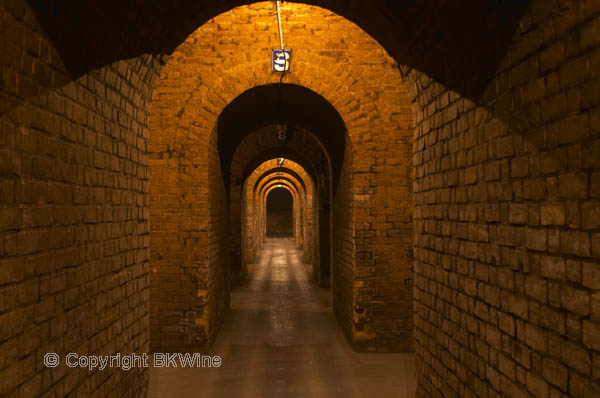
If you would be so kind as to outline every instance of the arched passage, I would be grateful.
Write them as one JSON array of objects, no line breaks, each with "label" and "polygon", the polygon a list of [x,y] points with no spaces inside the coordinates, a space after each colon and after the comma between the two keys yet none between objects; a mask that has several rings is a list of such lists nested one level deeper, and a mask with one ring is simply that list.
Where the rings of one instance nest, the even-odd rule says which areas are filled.
[{"label": "arched passage", "polygon": [[[202,43],[211,26],[202,27],[187,39],[165,67],[161,83],[155,91],[151,152],[163,162],[153,167],[166,178],[153,185],[162,192],[181,192],[159,202],[157,213],[182,208],[200,224],[182,223],[179,228],[181,249],[188,259],[183,275],[197,283],[203,311],[190,310],[198,299],[189,294],[190,302],[179,308],[158,300],[150,308],[170,308],[167,313],[182,311],[194,317],[182,343],[184,348],[191,344],[185,339],[212,342],[228,308],[230,259],[242,259],[237,238],[230,240],[234,212],[226,202],[237,203],[243,176],[265,157],[297,154],[314,173],[314,197],[318,200],[313,210],[313,231],[319,238],[313,250],[319,283],[332,287],[334,313],[353,345],[360,350],[411,350],[410,273],[410,227],[409,164],[411,116],[400,73],[388,55],[371,38],[339,17],[335,22],[355,32],[367,42],[366,49],[377,66],[365,65],[358,53],[343,66],[329,61],[320,41],[293,45],[308,55],[297,58],[297,70],[286,78],[286,85],[273,84],[275,79],[262,60],[241,59],[225,64],[219,73],[199,62],[206,54]],[[150,337],[159,344],[173,344],[178,340],[161,338],[163,326],[157,325]],[[289,126],[288,135],[281,143],[273,126],[279,124]],[[237,10],[219,17],[226,21],[246,12]],[[384,311],[371,299],[373,291],[385,298],[380,302]],[[271,3],[253,9],[258,14],[271,11]],[[379,318],[391,320],[390,328],[378,328]],[[304,23],[300,15],[288,17],[288,24]],[[179,322],[177,316],[163,316],[160,323]],[[260,52],[263,44],[254,41],[247,50]],[[171,96],[175,89],[185,92],[179,101]],[[311,13],[328,18],[323,10],[311,7]],[[360,70],[364,78],[360,80],[353,78],[353,70]],[[402,287],[401,291],[386,289],[390,282]],[[371,278],[375,269],[383,279]],[[341,90],[339,83],[340,79],[349,84]],[[156,232],[164,228],[159,218]],[[167,161],[176,153],[177,161]],[[399,231],[393,234],[386,231],[395,228]],[[359,272],[353,264],[366,269]]]},{"label": "arched passage", "polygon": [[[259,246],[255,249],[258,250],[268,235],[268,226],[267,222],[268,210],[268,196],[273,189],[282,188],[289,190],[294,200],[295,219],[298,221],[303,221],[303,217],[300,216],[300,212],[304,211],[306,205],[305,192],[299,192],[293,181],[284,177],[277,177],[266,182],[255,194],[254,206],[258,215],[256,218],[256,227],[252,233],[256,236]],[[297,229],[295,234],[297,244],[300,244],[299,240],[301,231]],[[319,231],[311,230],[311,234],[318,240]],[[300,227],[302,223],[298,223],[295,227]],[[245,232],[249,233],[250,231]]]},{"label": "arched passage", "polygon": [[[598,322],[592,310],[572,305],[572,297],[594,298],[598,286],[593,282],[598,262],[595,210],[597,206],[597,105],[595,91],[597,39],[593,33],[599,10],[593,1],[561,2],[534,1],[523,15],[511,12],[512,1],[460,2],[335,2],[320,3],[359,23],[399,62],[416,68],[404,71],[415,109],[414,152],[416,315],[420,394],[483,395],[528,395],[548,390],[554,395],[594,394],[595,382],[588,366],[598,351],[589,338]],[[135,3],[62,1],[55,3],[19,0],[2,3],[1,161],[2,195],[2,322],[12,327],[1,334],[2,349],[9,348],[0,370],[5,377],[0,394],[23,394],[32,372],[41,377],[48,369],[31,370],[37,352],[51,345],[62,351],[63,340],[76,348],[97,347],[148,350],[148,272],[182,263],[190,271],[182,297],[208,297],[206,282],[197,276],[195,268],[209,267],[202,243],[200,252],[180,248],[180,240],[203,242],[207,221],[190,216],[197,208],[168,209],[152,237],[170,241],[174,246],[154,257],[149,209],[163,199],[188,195],[176,187],[149,198],[149,179],[162,178],[160,170],[148,174],[149,165],[170,164],[184,173],[203,165],[181,144],[148,149],[150,103],[166,58],[192,30],[223,10],[221,3],[153,2],[146,9]],[[137,369],[127,373],[109,369],[98,382],[108,395],[144,394],[146,371]],[[573,383],[548,383],[539,365],[515,370],[524,378],[506,375],[496,358],[507,357],[523,366],[531,357],[564,364]],[[195,333],[213,322],[203,323],[210,297],[167,328],[175,340],[189,329],[195,337],[181,346],[204,345],[209,334]],[[314,57],[303,65],[327,82],[344,82],[363,73],[334,73],[340,80],[327,79],[327,57]],[[226,97],[214,111],[210,101],[193,102],[192,108],[214,114],[243,90],[209,86]],[[220,80],[220,50],[207,48],[204,59],[218,72],[193,87]],[[75,375],[68,384],[89,396],[95,375]],[[552,287],[561,301],[549,301],[546,294],[536,295],[530,284]],[[249,61],[234,56],[221,57],[252,75]],[[63,391],[66,374],[40,389]],[[178,182],[202,199],[205,187],[191,185],[183,178]],[[519,339],[522,328],[542,337],[543,343]],[[22,352],[12,350],[32,335],[42,337]],[[338,98],[323,96],[337,108],[351,97],[343,93]],[[583,367],[561,353],[575,351],[581,355]],[[393,220],[394,235],[401,235],[406,220]],[[199,139],[198,123],[186,124],[193,139]],[[462,366],[464,357],[473,358],[480,366]],[[485,95],[470,95],[464,87],[472,85]],[[380,74],[380,81],[397,88],[394,80]],[[353,92],[360,98],[369,98],[367,90]],[[155,129],[169,128],[167,117]],[[342,208],[338,215],[352,217],[352,212]],[[366,43],[356,36],[346,43]],[[371,260],[368,249],[360,260]],[[549,342],[561,352],[547,350]],[[341,187],[353,187],[341,178]],[[350,270],[353,260],[343,263]]]},{"label": "arched passage", "polygon": [[318,225],[318,215],[319,201],[314,179],[301,165],[287,158],[283,171],[279,164],[279,157],[262,163],[244,180],[242,197],[245,204],[242,208],[242,255],[244,259],[243,268],[244,274],[247,264],[255,260],[255,254],[260,247],[262,235],[258,234],[261,229],[259,223],[260,217],[257,204],[260,203],[260,194],[269,183],[280,179],[285,183],[291,182],[292,189],[298,189],[302,192],[301,197],[303,205],[303,216],[304,236],[302,240],[303,252],[303,258],[305,262],[312,263],[314,267],[313,274],[318,281],[319,256],[318,251],[320,247]]},{"label": "arched passage", "polygon": [[[308,90],[297,87],[293,91],[301,93],[301,98],[296,98],[288,93],[288,103],[301,101],[302,96],[310,103],[318,103],[317,107],[310,105],[305,107],[304,113],[318,113],[324,125],[318,129],[319,133],[315,134],[293,124],[287,124],[286,140],[280,141],[277,126],[272,125],[256,128],[257,122],[247,120],[253,115],[260,115],[261,119],[273,118],[274,108],[270,105],[258,108],[254,105],[254,113],[246,111],[238,104],[247,102],[262,104],[266,99],[256,98],[256,94],[246,92],[233,103],[238,105],[227,107],[228,112],[221,115],[220,119],[230,118],[236,121],[235,124],[229,121],[225,122],[220,130],[221,141],[227,141],[227,152],[222,157],[232,158],[224,167],[228,169],[223,174],[229,176],[229,192],[231,231],[231,261],[232,277],[237,280],[243,277],[248,259],[243,256],[239,223],[242,215],[241,209],[244,198],[242,194],[243,184],[251,173],[273,158],[281,159],[283,165],[277,165],[279,169],[292,162],[311,174],[311,180],[316,181],[316,175],[323,175],[321,187],[315,186],[316,209],[324,213],[322,219],[329,223],[331,216],[325,206],[318,206],[329,200],[332,194],[329,184],[331,172],[330,159],[323,146],[318,140],[318,136],[331,135],[328,139],[332,141],[344,135],[344,127],[335,111],[323,104],[323,99]],[[237,114],[236,108],[243,110],[244,114]],[[297,103],[292,109],[305,106]],[[295,120],[303,120],[296,113]],[[338,163],[343,161],[338,157],[334,160]],[[290,116],[294,114],[293,110],[289,112]],[[292,118],[289,118],[288,123],[292,123]],[[325,125],[331,129],[325,130]],[[312,245],[305,250],[311,250]]]}]

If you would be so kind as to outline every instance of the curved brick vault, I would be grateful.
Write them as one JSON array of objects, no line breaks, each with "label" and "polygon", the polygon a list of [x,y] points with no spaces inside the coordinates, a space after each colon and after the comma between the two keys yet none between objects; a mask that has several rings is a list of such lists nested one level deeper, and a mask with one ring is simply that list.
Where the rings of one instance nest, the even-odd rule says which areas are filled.
[{"label": "curved brick vault", "polygon": [[[264,158],[280,152],[282,158],[287,158],[293,160],[300,164],[316,178],[317,174],[322,173],[331,174],[331,167],[327,151],[322,147],[316,137],[310,132],[292,125],[288,125],[287,137],[284,142],[279,139],[276,124],[259,129],[247,136],[239,143],[230,163],[226,165],[230,184],[241,184],[261,163],[268,160]],[[338,160],[343,163],[343,158]]]},{"label": "curved brick vault", "polygon": [[[232,223],[227,221],[227,170],[233,166],[242,171],[266,156],[285,156],[287,150],[301,154],[316,172],[315,191],[319,246],[312,256],[320,273],[319,282],[334,289],[334,309],[341,326],[358,350],[410,350],[411,342],[410,263],[409,259],[410,225],[409,167],[412,117],[406,88],[396,64],[372,38],[347,20],[316,7],[289,4],[285,22],[291,33],[286,41],[295,51],[293,72],[286,77],[281,96],[290,135],[284,149],[273,141],[277,136],[271,125],[278,122],[278,75],[271,74],[268,53],[277,39],[276,25],[263,22],[272,19],[273,3],[261,3],[228,11],[196,30],[173,54],[161,73],[161,79],[153,92],[149,148],[151,156],[150,200],[152,273],[150,278],[151,324],[151,347],[156,350],[188,349],[212,343],[228,306],[230,264],[233,256],[235,270],[243,270],[241,251],[232,250]],[[363,276],[340,264],[354,261],[355,252],[342,253],[333,241],[333,229],[360,220],[349,235],[337,234],[339,248],[357,239],[365,241],[360,250],[364,266],[376,268],[381,280]],[[399,234],[377,236],[376,217],[384,217],[397,213]],[[353,39],[361,43],[360,51],[343,51]],[[373,289],[384,298],[375,308],[370,295]],[[344,217],[334,217],[336,209],[348,208]],[[229,198],[238,203],[239,184]],[[386,173],[386,182],[378,183],[378,173]],[[310,29],[311,21],[320,19],[326,21]],[[244,46],[244,52],[231,51],[236,44]],[[181,284],[174,296],[172,282]],[[163,218],[164,213],[175,215],[171,220]],[[404,286],[397,290],[383,286]],[[237,153],[236,163],[229,164]],[[233,248],[239,247],[234,237]]]},{"label": "curved brick vault", "polygon": [[[527,1],[328,1],[318,3],[354,22],[373,36],[381,47],[357,28],[339,30],[341,17],[324,11],[318,18],[304,14],[305,21],[285,34],[306,41],[318,37],[316,50],[294,65],[305,74],[287,76],[286,81],[321,94],[343,117],[348,131],[342,168],[335,199],[352,196],[356,207],[332,205],[333,219],[341,222],[332,245],[344,278],[333,297],[351,297],[362,292],[361,302],[336,301],[336,314],[346,331],[366,327],[371,282],[377,276],[370,244],[386,249],[365,225],[382,227],[391,236],[402,236],[414,227],[405,249],[414,255],[412,307],[419,397],[590,397],[600,395],[598,360],[600,353],[600,185],[599,34],[600,6],[596,0],[559,1],[537,0],[518,12],[511,5]],[[208,179],[208,164],[218,170],[216,120],[221,110],[248,88],[275,83],[251,51],[251,36],[258,29],[268,51],[276,41],[272,15],[220,24],[210,18],[242,3],[237,1],[64,1],[9,0],[0,2],[0,383],[0,396],[145,396],[149,374],[144,368],[87,373],[41,367],[41,357],[48,351],[110,354],[149,351],[151,315],[149,275],[164,261],[163,267],[186,265],[186,274],[171,287],[181,291],[169,332],[177,344],[199,344],[215,335],[217,322],[197,321],[197,314],[209,313],[207,289],[226,291],[227,267],[215,268],[203,260],[226,261],[228,232],[219,218],[196,217],[202,209],[227,217],[226,189],[218,178]],[[377,164],[360,169],[366,157],[355,158],[353,150],[364,145],[377,154],[395,134],[373,134],[370,126],[389,105],[408,90],[412,111],[392,116],[385,133],[402,124],[414,139],[410,156],[380,155],[379,160],[393,162],[399,179]],[[396,185],[410,172],[414,209],[397,209],[385,215],[368,205],[373,187]],[[207,74],[167,66],[196,52]],[[226,296],[209,309],[214,321],[227,309]],[[377,330],[407,330],[374,318]],[[178,201],[185,205],[156,214],[161,204]],[[161,253],[148,236],[173,245]],[[406,280],[386,286],[391,293],[412,283]],[[183,43],[202,23],[205,34]],[[195,302],[189,318],[177,306]],[[192,88],[185,99],[177,80]],[[195,338],[180,342],[181,328]],[[165,131],[160,143],[152,139],[156,130]],[[391,57],[370,57],[385,48]],[[337,56],[351,69],[330,63]],[[359,169],[358,181],[343,177]],[[189,148],[190,142],[204,143],[202,148]],[[365,281],[350,278],[355,269]],[[208,187],[194,182],[210,180],[210,199]],[[361,66],[363,60],[386,60]],[[262,5],[249,6],[260,14]]]}]

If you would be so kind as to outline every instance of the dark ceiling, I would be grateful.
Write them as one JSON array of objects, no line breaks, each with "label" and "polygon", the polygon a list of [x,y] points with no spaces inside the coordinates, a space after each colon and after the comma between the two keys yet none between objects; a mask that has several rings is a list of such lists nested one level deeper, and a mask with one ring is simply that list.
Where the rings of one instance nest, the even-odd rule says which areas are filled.
[{"label": "dark ceiling", "polygon": [[[529,6],[530,0],[331,0],[323,1],[309,0],[302,2],[327,8],[353,21],[378,41],[398,63],[420,70],[449,88],[473,100],[477,100],[493,76],[509,47],[519,23],[522,12]],[[208,20],[232,8],[254,2],[243,0],[26,0],[36,17],[50,37],[72,77],[77,77],[91,70],[121,59],[129,59],[144,54],[171,54],[191,33]]]}]

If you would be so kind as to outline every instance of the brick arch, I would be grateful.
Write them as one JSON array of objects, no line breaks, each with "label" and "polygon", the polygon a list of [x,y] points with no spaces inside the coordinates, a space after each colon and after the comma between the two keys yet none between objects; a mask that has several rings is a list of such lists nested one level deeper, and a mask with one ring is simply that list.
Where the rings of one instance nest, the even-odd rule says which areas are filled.
[{"label": "brick arch", "polygon": [[305,193],[300,190],[296,184],[292,179],[288,177],[278,176],[268,180],[263,183],[261,187],[257,192],[256,203],[261,204],[266,197],[267,193],[274,185],[279,184],[285,185],[287,187],[291,190],[295,200],[300,204],[302,204]]},{"label": "brick arch", "polygon": [[301,181],[290,175],[285,176],[273,176],[263,180],[255,185],[254,193],[252,203],[248,204],[254,208],[252,219],[250,222],[254,227],[245,231],[246,239],[251,239],[255,244],[254,252],[259,250],[266,236],[266,226],[265,222],[266,212],[266,199],[270,191],[278,185],[282,185],[291,191],[294,198],[294,217],[296,221],[296,228],[294,236],[298,245],[303,245],[306,236],[315,236],[314,232],[307,227],[304,221],[307,217],[311,217],[312,212],[306,209],[307,203],[307,192],[302,188]]},{"label": "brick arch", "polygon": [[[295,206],[298,205],[295,209],[295,218],[298,219],[299,213],[304,207],[306,199],[306,193],[300,185],[300,181],[295,181],[295,178],[288,176],[275,176],[260,182],[260,188],[255,193],[255,201],[254,205],[258,204],[258,208],[265,211],[265,202],[267,194],[274,185],[281,184],[289,188],[294,196]],[[258,223],[266,228],[264,224],[264,213],[263,216],[258,218],[258,220],[262,220],[262,224]],[[298,240],[300,237],[300,232],[299,230],[295,232],[295,236]],[[259,236],[264,239],[264,232]],[[296,243],[300,244],[299,239]],[[258,231],[261,231],[260,226]]]},{"label": "brick arch", "polygon": [[270,192],[275,188],[284,188],[289,191],[292,196],[294,200],[300,202],[301,198],[300,193],[295,185],[289,180],[285,178],[279,177],[279,178],[272,180],[265,186],[261,196],[263,201],[267,198]]},{"label": "brick arch", "polygon": [[[286,160],[285,167],[278,166],[277,159],[272,158],[262,163],[257,167],[253,171],[244,181],[245,190],[251,195],[254,195],[259,188],[259,184],[267,177],[277,172],[282,168],[286,175],[295,179],[308,191],[312,190],[314,184],[313,177],[305,168],[302,164],[290,160]],[[251,188],[248,191],[247,187]]]},{"label": "brick arch", "polygon": [[262,164],[275,158],[283,158],[287,161],[292,161],[297,164],[302,166],[311,177],[312,179],[316,179],[319,174],[319,171],[305,155],[290,148],[271,148],[255,156],[245,167],[241,175],[241,180],[244,181]]},{"label": "brick arch", "polygon": [[[294,128],[290,128],[289,135],[289,139],[283,143],[279,140],[276,131],[276,126],[268,126],[252,133],[245,137],[239,144],[232,158],[230,166],[228,169],[230,177],[230,183],[239,183],[253,171],[258,165],[264,161],[264,157],[281,151],[281,157],[285,158],[285,155],[290,153],[301,154],[303,159],[299,162],[313,170],[321,168],[329,169],[328,165],[329,161],[327,154],[322,147],[311,133],[302,129]],[[293,152],[284,151],[284,148],[290,148]]]},{"label": "brick arch", "polygon": [[262,182],[258,185],[258,189],[256,192],[259,199],[265,195],[265,191],[271,187],[275,182],[283,181],[289,184],[290,187],[294,192],[298,199],[300,198],[301,189],[294,180],[296,179],[290,176],[274,176],[267,179]]},{"label": "brick arch", "polygon": [[265,185],[273,179],[283,177],[291,180],[296,188],[306,193],[312,190],[313,181],[311,176],[306,171],[302,165],[288,160],[287,167],[283,168],[279,166],[276,159],[272,159],[264,162],[258,167],[254,171],[244,182],[244,191],[253,197],[260,194]]},{"label": "brick arch", "polygon": [[280,166],[280,167],[275,168],[271,169],[263,174],[257,181],[257,184],[263,179],[271,175],[271,174],[282,173],[295,177],[296,180],[298,180],[304,190],[306,187],[305,183],[302,179],[299,174],[292,170],[288,168]]},{"label": "brick arch", "polygon": [[270,194],[274,191],[280,189],[284,189],[290,193],[293,201],[292,211],[293,217],[293,236],[296,241],[296,244],[300,244],[299,240],[300,236],[301,221],[299,218],[302,211],[303,204],[301,198],[301,196],[292,184],[283,179],[279,182],[273,181],[265,191],[264,191],[262,200],[259,202],[263,212],[262,220],[263,228],[261,235],[266,238],[268,235],[268,199]]},{"label": "brick arch", "polygon": [[[260,182],[264,181],[263,176],[270,175],[270,171],[278,169],[277,159],[273,159],[263,163],[259,166],[244,180],[243,193],[243,197],[246,204],[242,209],[242,225],[245,227],[241,229],[245,235],[242,239],[243,268],[254,260],[254,254],[259,244],[248,231],[257,229],[256,222],[257,218],[255,212],[256,193]],[[286,166],[299,176],[289,174],[288,177],[294,179],[298,179],[300,185],[304,185],[304,190],[306,197],[304,209],[305,228],[303,242],[303,256],[305,262],[315,264],[314,259],[318,257],[317,251],[318,247],[318,233],[314,229],[314,225],[318,225],[318,212],[314,212],[318,205],[318,197],[315,190],[315,185],[312,176],[299,164],[289,160]]]},{"label": "brick arch", "polygon": [[282,144],[274,130],[276,126],[267,126],[248,135],[239,143],[232,159],[229,169],[229,181],[228,190],[230,203],[229,208],[230,225],[231,269],[234,274],[245,275],[246,262],[242,250],[240,221],[241,221],[243,181],[263,162],[274,157],[280,157],[301,164],[311,175],[314,180],[318,174],[332,175],[329,158],[313,134],[299,128],[290,128],[288,140]]},{"label": "brick arch", "polygon": [[284,188],[289,192],[293,199],[295,204],[297,203],[301,203],[301,195],[296,186],[289,180],[280,177],[280,178],[273,180],[267,185],[262,193],[259,203],[263,203],[267,198],[269,194],[273,189],[280,188]]},{"label": "brick arch", "polygon": [[[327,206],[331,197],[331,192],[323,188],[322,184],[317,183],[312,175],[314,187],[312,191],[312,205],[311,210],[304,219],[308,220],[312,218],[310,230],[306,231],[304,250],[304,258],[306,262],[312,263],[313,269],[313,278],[323,287],[329,288],[330,283],[331,271],[330,259],[333,253],[331,238],[328,232],[332,231],[334,222],[332,212]],[[269,180],[269,178],[261,180],[262,177],[270,173],[276,169],[272,168],[264,172],[258,179],[254,187],[255,193],[253,201],[256,202],[261,190]],[[260,245],[263,240],[259,240],[256,244]],[[257,225],[260,231],[261,225]]]},{"label": "brick arch", "polygon": [[[309,210],[307,201],[311,199],[306,187],[308,183],[300,175],[292,170],[283,172],[270,173],[275,169],[270,169],[261,174],[256,181],[253,187],[253,197],[251,205],[256,209],[259,203],[258,209],[266,196],[266,191],[275,184],[282,182],[289,185],[294,192],[299,206],[297,209],[296,219],[299,219],[303,221],[312,216],[312,205]],[[317,236],[312,230],[308,232],[303,226],[301,231],[298,227],[295,235],[297,244],[302,246],[307,236]],[[258,239],[253,239],[260,245],[265,234],[260,234]],[[263,219],[259,216],[254,218],[255,222]],[[257,230],[261,232],[261,225],[259,221]],[[246,231],[247,234],[252,231]]]},{"label": "brick arch", "polygon": [[[278,77],[269,73],[268,57],[248,60],[245,54],[220,54],[217,46],[212,45],[211,27],[207,25],[197,30],[180,46],[162,72],[161,84],[155,90],[152,117],[160,117],[161,128],[190,129],[192,121],[196,127],[212,129],[216,118],[227,105],[244,92],[252,88],[278,82]],[[352,127],[365,123],[369,113],[374,111],[373,107],[365,107],[357,98],[364,97],[367,102],[374,103],[373,88],[380,86],[383,80],[386,86],[403,87],[402,80],[398,70],[391,59],[376,42],[354,25],[340,17],[331,16],[320,9],[312,7],[310,11],[314,13],[314,18],[330,16],[332,28],[329,32],[312,38],[305,44],[306,37],[298,38],[298,43],[289,44],[303,50],[295,58],[295,72],[285,78],[285,82],[309,88],[323,97],[337,109],[349,109],[342,116],[352,137]],[[342,62],[332,63],[330,47],[326,43],[329,34],[339,39],[339,32],[348,31],[342,39],[353,39],[364,43],[364,54],[354,54]],[[266,39],[264,43],[253,43],[246,51],[264,54],[270,40]],[[200,60],[204,57],[215,59],[210,65],[199,64],[192,68],[181,67],[180,63],[193,64],[195,58]],[[228,15],[236,15],[234,10],[216,18],[213,24],[226,23],[230,24]],[[171,102],[174,98],[171,93],[176,89],[179,96],[186,100],[173,106]],[[264,35],[272,39],[275,32],[272,26]],[[356,77],[359,70],[366,81],[361,83]],[[170,83],[170,76],[179,81],[177,87]],[[305,24],[305,20],[296,21],[290,20],[290,24]],[[227,35],[233,33],[225,30],[221,35],[228,41]],[[383,68],[368,68],[372,64],[381,64]],[[363,57],[371,57],[365,65]],[[215,47],[210,52],[206,47]]]},{"label": "brick arch", "polygon": [[[379,228],[387,228],[387,223],[376,224],[379,215],[369,209],[380,207],[391,214],[397,211],[410,222],[409,159],[412,120],[407,93],[398,68],[390,56],[362,30],[344,18],[331,14],[320,8],[297,5],[298,9],[311,10],[311,21],[326,18],[328,23],[318,35],[293,36],[287,40],[296,50],[294,72],[285,78],[286,83],[307,88],[328,102],[342,120],[346,131],[344,156],[336,195],[332,194],[331,178],[324,173],[317,173],[314,192],[320,195],[315,211],[319,224],[313,226],[323,241],[313,259],[322,262],[318,266],[320,284],[337,289],[336,314],[345,332],[358,349],[365,346],[390,347],[386,330],[380,337],[374,329],[378,312],[369,299],[370,291],[375,288],[387,295],[395,295],[374,280],[358,281],[353,268],[341,265],[354,260],[356,253],[344,251],[356,240],[370,242],[369,238]],[[277,77],[270,72],[267,58],[257,55],[265,53],[265,45],[249,35],[242,54],[232,53],[227,47],[211,46],[215,33],[223,44],[238,36],[232,33],[241,26],[239,16],[251,9],[242,7],[215,18],[214,25],[203,25],[179,47],[163,70],[160,84],[155,87],[149,147],[156,175],[163,176],[160,187],[150,180],[150,192],[179,192],[157,204],[162,209],[151,209],[151,215],[165,212],[179,212],[186,217],[175,229],[180,251],[184,256],[185,278],[208,272],[212,279],[201,277],[197,280],[199,297],[205,297],[201,311],[187,311],[197,327],[185,334],[210,343],[223,319],[228,303],[228,274],[231,246],[226,236],[230,234],[226,202],[226,190],[221,175],[219,153],[218,118],[230,103],[248,90],[277,82]],[[410,270],[409,244],[396,245],[402,249],[390,257],[389,245],[367,243],[361,247],[362,255],[381,262],[381,280],[397,280],[407,291],[411,288],[404,282]],[[348,46],[342,40],[361,42],[361,51],[345,51],[343,62],[331,62],[331,45],[326,41],[328,37],[338,42],[337,46]],[[304,27],[309,22],[300,13],[288,16],[287,24]],[[405,317],[406,307],[390,304],[392,316]],[[251,7],[253,13],[269,13],[270,4],[260,4]],[[381,238],[391,242],[410,241],[410,234]],[[260,31],[259,37],[277,37],[273,26]],[[152,229],[158,233],[169,226],[159,218]],[[408,350],[407,339],[403,337],[394,350]],[[213,26],[230,23],[232,29],[215,32]],[[334,242],[332,221],[345,233],[335,235],[339,242]],[[349,227],[359,219],[359,229]],[[169,263],[169,259],[162,255],[160,262]],[[364,287],[353,289],[354,282]],[[405,199],[391,201],[392,197]]]},{"label": "brick arch", "polygon": [[272,189],[278,185],[284,187],[289,190],[293,198],[296,203],[302,203],[301,197],[301,193],[298,189],[293,182],[285,178],[279,177],[270,181],[265,185],[258,198],[257,202],[261,205],[261,208],[264,209],[264,202],[267,198],[268,194]]},{"label": "brick arch", "polygon": [[[325,162],[325,169],[332,169],[329,173],[333,178],[334,186],[344,160],[344,152],[346,128],[340,114],[330,103],[317,93],[304,87],[292,84],[271,84],[254,87],[243,92],[224,108],[218,117],[218,146],[222,172],[227,185],[232,161],[237,160],[243,163],[245,158],[253,157],[252,150],[256,153],[271,148],[290,147],[312,159],[314,165],[318,166]],[[287,126],[285,141],[280,141],[276,126],[281,123]]]},{"label": "brick arch", "polygon": [[[279,186],[284,187],[290,191],[294,200],[294,219],[297,220],[299,212],[302,208],[302,204],[301,195],[293,184],[284,178],[279,178],[271,181],[265,188],[257,202],[262,211],[262,215],[260,218],[261,222],[258,224],[262,225],[261,235],[263,238],[267,236],[267,227],[266,223],[267,209],[267,199],[270,192]],[[295,230],[294,237],[298,238],[298,231]]]}]

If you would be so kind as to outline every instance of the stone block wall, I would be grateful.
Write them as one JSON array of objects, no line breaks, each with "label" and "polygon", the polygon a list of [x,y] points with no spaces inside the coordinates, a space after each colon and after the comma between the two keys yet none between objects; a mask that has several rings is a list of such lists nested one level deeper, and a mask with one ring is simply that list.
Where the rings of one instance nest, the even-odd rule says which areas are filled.
[{"label": "stone block wall", "polygon": [[[349,339],[353,338],[350,330],[353,330],[354,320],[353,288],[354,284],[353,278],[354,274],[354,249],[353,234],[354,230],[352,197],[353,187],[351,161],[346,161],[343,166],[341,171],[337,189],[334,196],[333,210],[334,228],[335,232],[332,239],[333,255],[333,265],[332,292],[333,310],[337,320]],[[350,139],[346,139],[345,159],[351,159],[351,152]]]},{"label": "stone block wall", "polygon": [[[412,247],[413,237],[412,218],[413,208],[411,187],[413,116],[408,91],[404,85],[393,87],[374,86],[373,99],[369,126],[357,134],[351,145],[353,157],[349,170],[352,176],[352,212],[354,263],[354,302],[353,306],[354,326],[353,344],[360,351],[391,351],[412,352],[413,311],[412,300]],[[380,70],[384,82],[386,74],[394,75],[393,68]],[[334,220],[334,231],[338,231],[337,222]]]},{"label": "stone block wall", "polygon": [[[149,375],[144,367],[126,371],[113,368],[98,372],[68,369],[64,364],[65,355],[70,352],[86,355],[125,355],[148,352],[149,313],[148,248],[148,157],[147,152],[149,99],[160,63],[152,57],[143,57],[114,63],[79,76],[71,76],[62,63],[60,55],[46,36],[25,1],[4,1],[0,6],[0,397],[78,396],[144,396]],[[43,358],[48,352],[58,353],[62,363],[55,369],[44,367]]]},{"label": "stone block wall", "polygon": [[419,397],[600,397],[600,322],[598,292],[600,288],[599,192],[600,86],[600,3],[596,1],[535,1],[524,15],[508,54],[478,104],[450,91],[414,70],[410,74],[416,117],[414,169],[415,229],[415,347],[418,355]]}]

